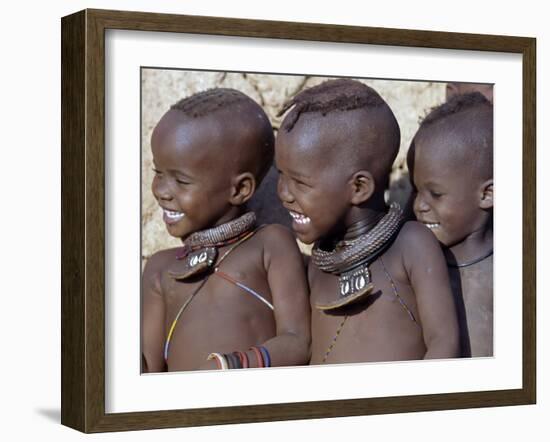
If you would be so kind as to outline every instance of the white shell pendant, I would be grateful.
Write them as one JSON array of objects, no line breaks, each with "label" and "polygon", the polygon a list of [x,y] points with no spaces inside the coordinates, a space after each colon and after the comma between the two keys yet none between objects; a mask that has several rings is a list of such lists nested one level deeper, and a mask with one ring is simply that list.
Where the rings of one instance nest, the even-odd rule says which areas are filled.
[{"label": "white shell pendant", "polygon": [[371,281],[371,275],[367,263],[347,272],[341,274],[338,281],[339,285],[339,292],[336,299],[329,301],[316,302],[315,307],[322,311],[332,310],[359,302],[369,296],[374,287]]},{"label": "white shell pendant", "polygon": [[191,253],[182,261],[178,261],[169,272],[170,276],[177,280],[183,280],[195,275],[198,275],[210,269],[216,261],[217,255],[217,249],[214,247],[208,247]]},{"label": "white shell pendant", "polygon": [[365,265],[357,268],[351,271],[341,274],[339,278],[340,292],[340,297],[346,297],[355,295],[360,292],[364,289],[369,285],[371,281],[369,268]]}]

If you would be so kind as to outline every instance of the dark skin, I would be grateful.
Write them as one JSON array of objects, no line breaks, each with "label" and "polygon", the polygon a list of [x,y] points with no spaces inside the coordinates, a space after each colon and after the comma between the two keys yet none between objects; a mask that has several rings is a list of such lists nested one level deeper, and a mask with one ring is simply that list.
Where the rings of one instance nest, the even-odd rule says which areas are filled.
[{"label": "dark skin", "polygon": [[[444,258],[437,242],[427,229],[417,222],[407,222],[391,246],[370,265],[375,290],[366,301],[352,307],[345,307],[329,313],[314,309],[317,302],[335,299],[338,288],[338,277],[321,271],[310,261],[308,269],[312,310],[312,364],[323,363],[325,354],[345,316],[349,317],[325,363],[332,363],[401,360],[456,357],[458,353],[458,327]],[[388,112],[358,109],[350,111],[329,113],[323,117],[318,112],[302,115],[291,132],[280,131],[276,141],[276,164],[280,171],[279,196],[294,218],[293,229],[301,241],[310,243],[321,240],[336,241],[353,238],[369,230],[386,211],[381,183],[385,183],[399,134],[386,132],[394,126],[388,123]],[[393,279],[400,297],[409,307],[417,322],[413,321],[395,296],[391,283],[384,271],[384,266]]]},{"label": "dark skin", "polygon": [[[310,319],[307,284],[300,253],[292,234],[282,226],[272,225],[263,228],[231,252],[219,267],[225,273],[260,294],[274,306],[274,311],[240,288],[216,275],[211,275],[180,318],[174,332],[169,349],[168,364],[164,362],[163,351],[169,328],[178,311],[204,277],[181,281],[175,280],[167,273],[176,261],[177,249],[164,250],[155,254],[148,262],[143,275],[142,351],[144,372],[216,369],[216,361],[206,359],[210,353],[246,352],[252,368],[260,366],[250,346],[264,345],[269,352],[272,366],[305,365],[309,359],[310,335]],[[257,109],[224,109],[196,119],[189,118],[179,111],[171,109],[158,123],[151,140],[156,174],[152,188],[159,205],[170,212],[164,215],[168,233],[183,239],[193,232],[217,226],[233,219],[245,212],[245,204],[255,192],[254,154],[246,155],[247,146],[253,145],[261,134],[250,121],[257,121]],[[229,249],[230,245],[219,249],[218,260]]]},{"label": "dark skin", "polygon": [[457,82],[447,83],[446,90],[446,100],[448,100],[454,96],[457,95],[465,94],[477,91],[481,93],[492,103],[493,101],[493,85],[491,84],[464,83]]},{"label": "dark skin", "polygon": [[472,127],[489,134],[493,119],[489,113],[472,111],[467,117],[459,115],[423,128],[415,137],[413,146],[409,153],[409,166],[416,191],[414,203],[414,210],[418,221],[427,225],[442,245],[449,267],[449,272],[458,313],[461,336],[461,356],[491,356],[493,345],[493,302],[492,257],[488,257],[477,263],[459,269],[454,265],[468,263],[486,255],[493,249],[493,233],[492,222],[493,194],[492,161],[487,161],[487,155],[479,155],[485,149],[491,149],[487,154],[492,154],[492,136],[485,141],[480,135],[465,139],[463,133],[472,134]]}]

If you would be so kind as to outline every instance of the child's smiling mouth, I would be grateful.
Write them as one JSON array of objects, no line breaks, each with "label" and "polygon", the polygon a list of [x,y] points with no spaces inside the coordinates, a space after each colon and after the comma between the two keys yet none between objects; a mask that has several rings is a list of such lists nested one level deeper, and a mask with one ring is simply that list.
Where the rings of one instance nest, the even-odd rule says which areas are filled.
[{"label": "child's smiling mouth", "polygon": [[289,210],[289,212],[291,216],[294,220],[296,222],[303,225],[305,224],[309,224],[311,220],[310,219],[310,218],[302,214],[300,214],[291,210]]},{"label": "child's smiling mouth", "polygon": [[163,217],[164,221],[168,224],[174,224],[178,222],[185,217],[185,213],[171,210],[161,207],[163,211]]}]

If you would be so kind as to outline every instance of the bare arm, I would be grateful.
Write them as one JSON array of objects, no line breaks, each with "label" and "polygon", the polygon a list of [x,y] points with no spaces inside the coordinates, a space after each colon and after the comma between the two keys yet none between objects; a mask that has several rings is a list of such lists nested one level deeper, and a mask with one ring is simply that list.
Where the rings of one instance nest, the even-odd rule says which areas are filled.
[{"label": "bare arm", "polygon": [[142,317],[141,338],[142,352],[143,372],[157,372],[166,371],[166,367],[163,354],[164,336],[165,307],[160,280],[160,262],[162,259],[162,254],[155,254],[147,263],[142,276]]},{"label": "bare arm", "polygon": [[268,231],[264,232],[266,239],[264,250],[264,265],[267,271],[268,281],[271,290],[276,324],[276,336],[267,341],[264,345],[268,350],[274,366],[300,365],[309,363],[311,337],[309,295],[309,291],[306,279],[306,271],[301,253],[292,234],[284,227],[277,225],[270,225]]},{"label": "bare arm", "polygon": [[450,358],[459,356],[459,336],[457,316],[449,281],[448,272],[444,256],[438,241],[429,229],[416,222],[408,222],[403,228],[404,251],[403,255],[404,263],[416,296],[419,315],[423,330],[424,341],[427,349],[424,359],[437,358]]}]

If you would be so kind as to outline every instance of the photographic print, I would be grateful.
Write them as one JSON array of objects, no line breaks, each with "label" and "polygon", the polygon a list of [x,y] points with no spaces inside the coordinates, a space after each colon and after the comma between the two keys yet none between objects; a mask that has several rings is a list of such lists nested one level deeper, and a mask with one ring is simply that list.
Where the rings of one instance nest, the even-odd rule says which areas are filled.
[{"label": "photographic print", "polygon": [[[366,79],[343,79],[312,76],[142,68],[142,260],[144,271],[142,290],[142,371],[149,372],[361,362],[386,362],[428,358],[485,357],[493,356],[492,210],[493,88],[492,84]],[[207,189],[229,169],[231,158],[246,155],[246,149],[261,151],[255,160],[263,171],[255,177],[254,189],[243,203],[227,205],[226,209],[210,216],[208,205],[228,189],[219,186],[213,194]],[[305,162],[277,164],[277,149],[284,150],[287,133],[311,130],[307,127],[288,130],[293,113],[284,106],[312,93],[305,116],[314,119],[316,135],[307,141],[329,165],[319,163],[300,172]],[[329,201],[315,200],[307,209],[319,218],[313,220],[285,186],[288,178],[299,198],[325,184],[327,189],[338,186],[329,179],[338,172],[346,182],[359,171],[379,170],[384,162],[374,193],[380,199],[373,206],[371,197],[337,207],[332,199],[344,199],[348,188],[340,186],[340,193],[322,190]],[[235,259],[238,264],[220,266],[223,255],[232,249],[240,236],[261,226],[266,233],[275,225],[287,227],[271,233],[295,240],[300,253],[289,242],[281,255],[294,263],[281,273],[270,263],[258,272],[256,264],[269,246],[260,241],[240,250],[254,260]],[[213,235],[246,213],[256,219],[217,242],[193,240],[206,232]],[[412,267],[425,247],[433,247],[433,264],[423,263],[425,269],[435,266],[442,275],[411,276],[424,271]],[[259,114],[263,120],[262,138],[248,148],[242,134],[252,130]],[[322,252],[348,253],[336,269],[323,269]],[[330,289],[313,291],[303,278],[318,273]],[[311,240],[309,233],[328,219],[334,218],[325,235]],[[367,153],[337,172],[338,165],[359,151]],[[416,181],[408,169],[413,168],[416,148],[421,156]],[[380,107],[385,109],[389,123],[376,124]],[[342,245],[342,241],[354,241],[357,257],[349,257],[351,248]],[[394,225],[388,223],[390,207],[400,216]],[[409,230],[414,246],[400,245]],[[196,159],[208,148],[213,151],[197,166]],[[444,253],[440,253],[427,231],[431,230]],[[323,145],[332,132],[346,133]],[[436,291],[435,300],[421,297],[430,290]],[[377,224],[382,239],[370,237]],[[394,265],[395,257],[406,261],[403,267]],[[315,213],[325,205],[331,206],[327,213]],[[380,244],[370,249],[364,245],[375,240]],[[287,178],[280,166],[295,174]],[[437,281],[432,288],[421,279]],[[240,140],[232,152],[230,140]],[[247,105],[252,109],[253,119],[247,117]],[[355,120],[367,129],[352,127]],[[324,109],[313,108],[320,103],[328,103]],[[319,244],[333,242],[333,248]],[[203,204],[193,205],[193,197]]]},{"label": "photographic print", "polygon": [[62,19],[62,423],[85,432],[115,431],[526,404],[535,402],[535,40],[529,38],[111,11],[85,10]]}]

